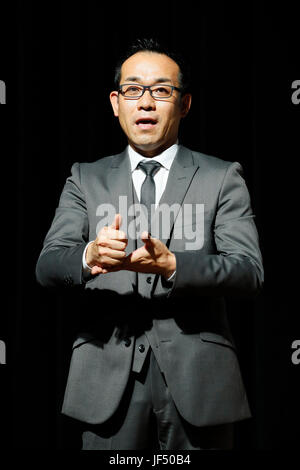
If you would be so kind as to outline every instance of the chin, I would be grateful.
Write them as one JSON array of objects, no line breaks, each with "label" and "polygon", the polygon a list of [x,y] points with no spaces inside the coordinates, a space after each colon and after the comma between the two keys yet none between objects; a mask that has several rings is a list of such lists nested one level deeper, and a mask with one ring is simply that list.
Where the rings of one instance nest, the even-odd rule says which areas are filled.
[{"label": "chin", "polygon": [[151,150],[155,149],[161,145],[157,142],[149,141],[150,140],[146,140],[144,141],[132,142],[133,145],[137,148],[138,148],[142,150]]}]

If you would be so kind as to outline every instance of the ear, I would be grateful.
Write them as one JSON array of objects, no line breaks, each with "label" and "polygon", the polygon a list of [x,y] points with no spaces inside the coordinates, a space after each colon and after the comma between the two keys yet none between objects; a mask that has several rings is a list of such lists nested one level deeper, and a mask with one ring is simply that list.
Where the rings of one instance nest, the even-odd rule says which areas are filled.
[{"label": "ear", "polygon": [[181,117],[183,118],[187,115],[191,107],[192,95],[188,93],[181,98],[181,104],[180,102],[181,110]]},{"label": "ear", "polygon": [[113,110],[115,118],[119,116],[119,111],[118,113],[119,107],[119,96],[117,91],[112,91],[110,94],[110,100]]}]

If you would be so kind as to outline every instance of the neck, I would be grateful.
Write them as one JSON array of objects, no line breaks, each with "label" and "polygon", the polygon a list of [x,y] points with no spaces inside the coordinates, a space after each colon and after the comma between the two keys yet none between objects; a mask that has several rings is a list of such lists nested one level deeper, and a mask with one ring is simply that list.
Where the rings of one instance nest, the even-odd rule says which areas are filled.
[{"label": "neck", "polygon": [[138,146],[137,146],[132,142],[128,141],[129,145],[133,148],[133,150],[145,157],[148,158],[152,158],[159,155],[177,142],[177,136],[175,139],[170,142],[161,145],[154,148],[145,148]]}]

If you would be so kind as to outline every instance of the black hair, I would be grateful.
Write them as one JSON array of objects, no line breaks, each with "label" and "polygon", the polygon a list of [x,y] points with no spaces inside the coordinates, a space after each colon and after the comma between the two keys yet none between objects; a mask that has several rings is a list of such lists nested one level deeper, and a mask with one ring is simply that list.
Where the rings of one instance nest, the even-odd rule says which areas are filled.
[{"label": "black hair", "polygon": [[119,88],[121,76],[121,68],[124,62],[131,56],[138,52],[147,51],[166,55],[176,62],[179,67],[179,85],[183,93],[188,92],[190,87],[191,71],[190,64],[179,49],[175,51],[169,48],[167,44],[162,42],[155,38],[138,38],[132,42],[119,59],[115,68],[115,74],[114,78],[115,86]]}]

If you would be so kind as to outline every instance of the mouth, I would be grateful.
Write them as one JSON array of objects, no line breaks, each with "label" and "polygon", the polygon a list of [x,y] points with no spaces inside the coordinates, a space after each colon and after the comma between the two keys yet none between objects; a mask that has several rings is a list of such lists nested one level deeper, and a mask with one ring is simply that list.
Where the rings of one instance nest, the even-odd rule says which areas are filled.
[{"label": "mouth", "polygon": [[152,118],[140,118],[134,123],[141,129],[153,129],[157,123],[157,120]]}]

